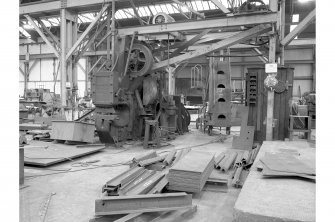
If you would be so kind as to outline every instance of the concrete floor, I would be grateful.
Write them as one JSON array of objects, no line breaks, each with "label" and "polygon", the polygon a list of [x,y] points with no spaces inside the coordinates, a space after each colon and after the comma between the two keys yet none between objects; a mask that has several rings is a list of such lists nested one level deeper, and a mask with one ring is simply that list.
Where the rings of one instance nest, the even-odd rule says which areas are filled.
[{"label": "concrete floor", "polygon": [[[90,167],[75,167],[70,165],[74,162],[64,162],[48,168],[25,167],[25,176],[39,175],[43,174],[58,173],[52,175],[36,177],[25,177],[25,183],[26,187],[20,190],[20,222],[32,222],[41,221],[39,214],[45,201],[50,193],[56,193],[52,198],[47,212],[46,221],[51,222],[86,222],[93,217],[94,211],[95,199],[101,198],[101,188],[104,183],[129,167],[125,165],[114,167],[102,167],[94,169],[87,169]],[[231,222],[233,219],[233,207],[241,190],[229,186],[228,193],[217,193],[206,191],[193,196],[193,204],[198,206],[196,214],[182,221],[214,221]],[[149,150],[143,150],[142,146],[134,144],[125,145],[122,149],[109,148],[99,153],[76,159],[75,162],[86,161],[99,160],[98,165],[107,165],[126,162],[134,156]],[[193,124],[189,127],[191,132],[178,136],[176,140],[170,141],[171,146],[161,148],[156,150],[158,152],[167,151],[180,148],[203,144],[220,138],[219,131],[214,131],[214,136],[209,136],[198,131]],[[239,128],[233,126],[231,135],[223,142],[216,142],[194,148],[194,150],[201,150],[215,154],[231,148],[232,139],[232,135],[238,134]],[[83,170],[75,172],[61,173],[55,170]]]}]

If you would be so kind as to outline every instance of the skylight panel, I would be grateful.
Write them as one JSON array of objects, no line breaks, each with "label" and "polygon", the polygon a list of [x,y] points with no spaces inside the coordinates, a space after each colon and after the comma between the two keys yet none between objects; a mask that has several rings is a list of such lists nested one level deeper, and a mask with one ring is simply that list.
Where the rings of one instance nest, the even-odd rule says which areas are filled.
[{"label": "skylight panel", "polygon": [[196,1],[196,3],[195,1],[196,5],[198,11],[203,11],[204,10],[203,5],[201,1]]},{"label": "skylight panel", "polygon": [[192,6],[191,7],[196,10],[198,11],[197,5],[195,1],[192,1],[191,4]]},{"label": "skylight panel", "polygon": [[203,2],[203,9],[205,10],[209,10],[209,6],[208,2]]},{"label": "skylight panel", "polygon": [[23,29],[25,28],[19,27],[19,32],[21,32],[25,37],[29,38],[32,36],[25,30]]},{"label": "skylight panel", "polygon": [[214,5],[216,4],[214,4],[210,1],[208,1],[209,7],[211,10],[218,8]]},{"label": "skylight panel", "polygon": [[161,7],[160,7],[156,5],[155,4],[155,8],[158,13],[161,12],[162,12],[162,11]]},{"label": "skylight panel", "polygon": [[155,7],[156,6],[151,5],[153,6],[149,6],[154,15],[158,13]]},{"label": "skylight panel", "polygon": [[151,16],[151,13],[148,7],[149,6],[146,6],[142,8],[146,9],[145,10],[147,15],[150,16]]},{"label": "skylight panel", "polygon": [[120,10],[120,14],[123,19],[128,18],[126,14],[123,10]]},{"label": "skylight panel", "polygon": [[52,26],[50,22],[48,20],[42,19],[41,20],[46,27],[51,27]]},{"label": "skylight panel", "polygon": [[141,7],[137,10],[144,16],[149,16],[149,15],[144,8],[145,7]]},{"label": "skylight panel", "polygon": [[170,10],[169,6],[170,7],[171,7],[172,12],[175,13],[179,13],[179,12],[176,8],[171,5],[173,4],[167,4],[167,6],[169,9]]},{"label": "skylight panel", "polygon": [[171,13],[169,11],[165,4],[163,4],[159,6],[163,7],[162,8],[164,13],[169,14]]}]

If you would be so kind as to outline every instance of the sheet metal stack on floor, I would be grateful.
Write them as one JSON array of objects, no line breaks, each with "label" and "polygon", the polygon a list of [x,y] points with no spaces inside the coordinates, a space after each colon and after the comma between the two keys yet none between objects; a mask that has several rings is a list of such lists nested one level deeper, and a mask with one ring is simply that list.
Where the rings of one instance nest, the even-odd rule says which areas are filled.
[{"label": "sheet metal stack on floor", "polygon": [[315,164],[313,167],[305,163],[307,162],[297,155],[297,157],[290,153],[280,153],[274,154],[270,153],[266,153],[265,156],[260,159],[260,161],[263,166],[262,173],[263,177],[297,177],[309,179],[315,182],[316,176]]},{"label": "sheet metal stack on floor", "polygon": [[146,169],[149,166],[159,163],[165,166],[171,165],[171,164],[177,151],[172,151],[168,154],[160,156],[155,152],[148,152],[134,158],[128,162],[131,168],[123,172],[110,180],[103,186],[102,191],[105,196],[95,201],[95,217],[89,221],[96,221],[100,219],[96,216],[103,216],[107,218],[101,218],[108,220],[107,216],[117,214],[127,214],[116,221],[128,221],[140,216],[143,213],[161,211],[161,212],[175,210],[187,210],[192,209],[192,198],[191,194],[181,193],[177,193],[161,194],[164,188],[167,186],[168,182],[166,175],[167,171],[159,171]]},{"label": "sheet metal stack on floor", "polygon": [[171,167],[167,176],[169,182],[168,189],[171,190],[190,192],[194,192],[195,193],[200,192],[203,188],[214,167],[214,155],[206,152],[189,151],[182,159],[180,159],[177,163]]}]

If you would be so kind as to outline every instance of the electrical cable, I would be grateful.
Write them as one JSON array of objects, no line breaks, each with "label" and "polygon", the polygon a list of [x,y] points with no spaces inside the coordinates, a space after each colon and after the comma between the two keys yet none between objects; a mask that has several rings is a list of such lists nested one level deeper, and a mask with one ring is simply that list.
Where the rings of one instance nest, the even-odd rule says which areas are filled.
[{"label": "electrical cable", "polygon": [[46,174],[35,175],[29,176],[25,176],[25,179],[33,179],[39,177],[52,175],[65,173],[69,173],[81,171],[87,170],[100,168],[105,167],[116,167],[124,165],[129,165],[125,163],[127,162],[121,162],[123,163],[118,163],[110,165],[91,165],[94,167],[89,168],[85,168],[76,170],[59,172]]}]

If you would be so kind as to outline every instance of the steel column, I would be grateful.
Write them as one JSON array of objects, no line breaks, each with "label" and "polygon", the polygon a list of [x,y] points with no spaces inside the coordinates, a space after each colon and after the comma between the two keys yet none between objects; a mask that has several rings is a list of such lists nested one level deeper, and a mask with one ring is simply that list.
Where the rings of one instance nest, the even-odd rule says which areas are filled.
[{"label": "steel column", "polygon": [[[267,109],[266,128],[266,140],[268,141],[272,141],[273,139],[273,128],[274,100],[274,91],[268,91],[267,104]],[[269,44],[269,63],[275,63],[276,61],[276,45],[277,37],[275,33],[275,27],[273,24],[272,29],[273,33],[270,37]],[[278,0],[270,0],[270,4],[269,4],[271,12],[272,11],[277,11],[278,4]],[[276,73],[273,74],[276,75]]]},{"label": "steel column", "polygon": [[61,37],[60,42],[61,40],[61,52],[60,63],[61,69],[60,67],[61,73],[61,105],[63,106],[62,109],[63,115],[64,113],[64,107],[67,105],[66,100],[66,75],[67,77],[66,68],[66,44],[67,46],[66,39],[66,13],[65,9],[61,9],[60,16],[61,21],[60,23]]}]

